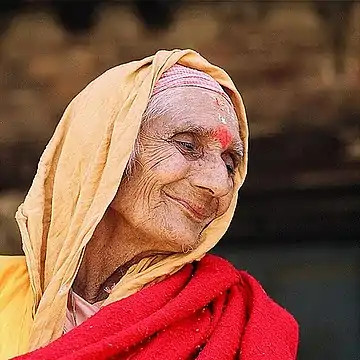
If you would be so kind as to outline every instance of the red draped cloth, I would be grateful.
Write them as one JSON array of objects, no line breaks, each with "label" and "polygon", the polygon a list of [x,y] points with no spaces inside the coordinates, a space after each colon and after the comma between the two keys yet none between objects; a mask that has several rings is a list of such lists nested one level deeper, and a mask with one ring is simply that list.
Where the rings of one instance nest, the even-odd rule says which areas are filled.
[{"label": "red draped cloth", "polygon": [[290,314],[270,299],[256,280],[244,271],[237,271],[228,261],[213,255],[207,255],[199,262],[187,265],[175,274],[156,284],[150,286],[129,297],[106,306],[82,324],[48,345],[32,352],[18,357],[15,359],[78,360],[124,359],[139,360],[184,360],[188,359],[211,360],[239,359],[244,360],[296,360],[298,337],[298,325]]}]

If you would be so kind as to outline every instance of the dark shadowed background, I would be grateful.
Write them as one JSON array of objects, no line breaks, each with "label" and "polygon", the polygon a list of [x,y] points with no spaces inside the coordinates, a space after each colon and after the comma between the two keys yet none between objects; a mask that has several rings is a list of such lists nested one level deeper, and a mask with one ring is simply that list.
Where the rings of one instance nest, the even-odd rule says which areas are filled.
[{"label": "dark shadowed background", "polygon": [[67,104],[87,83],[112,66],[152,54],[159,49],[192,48],[229,72],[243,96],[247,111],[251,130],[249,176],[240,194],[236,215],[227,234],[214,251],[257,277],[271,296],[296,316],[301,328],[299,360],[360,360],[360,290],[360,244],[360,3],[353,1],[204,1],[187,0],[109,1],[12,0],[0,3],[0,254],[20,254],[21,248],[14,213],[31,183],[39,157]]}]

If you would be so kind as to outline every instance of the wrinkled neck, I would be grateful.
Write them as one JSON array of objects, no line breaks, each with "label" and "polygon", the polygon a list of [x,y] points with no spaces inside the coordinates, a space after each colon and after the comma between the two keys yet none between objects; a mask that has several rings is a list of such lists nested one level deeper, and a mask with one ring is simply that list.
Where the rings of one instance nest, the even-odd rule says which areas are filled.
[{"label": "wrinkled neck", "polygon": [[150,241],[136,234],[119,213],[111,208],[109,208],[95,230],[92,238],[86,247],[83,259],[73,285],[73,289],[77,294],[90,303],[93,303],[105,299],[112,286],[119,281],[129,268],[129,267],[143,258],[155,253]]}]

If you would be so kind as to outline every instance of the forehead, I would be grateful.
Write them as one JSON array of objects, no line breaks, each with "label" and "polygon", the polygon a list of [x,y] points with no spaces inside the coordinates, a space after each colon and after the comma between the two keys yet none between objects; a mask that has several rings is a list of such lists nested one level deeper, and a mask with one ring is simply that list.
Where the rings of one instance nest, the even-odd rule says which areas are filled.
[{"label": "forehead", "polygon": [[[149,125],[154,131],[164,133],[194,127],[200,127],[211,131],[212,130],[216,131],[219,127],[226,128],[234,139],[240,141],[239,129],[239,125],[235,111],[232,106],[223,96],[212,91],[199,88],[189,87],[177,88],[167,90],[159,94],[153,106],[158,108],[154,112],[155,116]],[[161,116],[156,116],[157,112]]]}]

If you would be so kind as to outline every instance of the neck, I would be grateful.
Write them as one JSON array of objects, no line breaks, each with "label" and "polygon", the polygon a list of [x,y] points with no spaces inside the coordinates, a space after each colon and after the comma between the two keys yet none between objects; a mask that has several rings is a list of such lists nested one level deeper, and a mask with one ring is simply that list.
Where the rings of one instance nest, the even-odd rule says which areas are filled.
[{"label": "neck", "polygon": [[91,240],[86,247],[84,257],[73,285],[74,291],[88,302],[93,303],[105,299],[108,295],[107,291],[116,283],[117,283],[126,272],[130,266],[139,261],[145,257],[157,254],[159,252],[154,251],[154,246],[150,240],[140,236],[138,232],[132,230],[131,226],[114,210],[109,208],[101,221],[98,225]]}]

